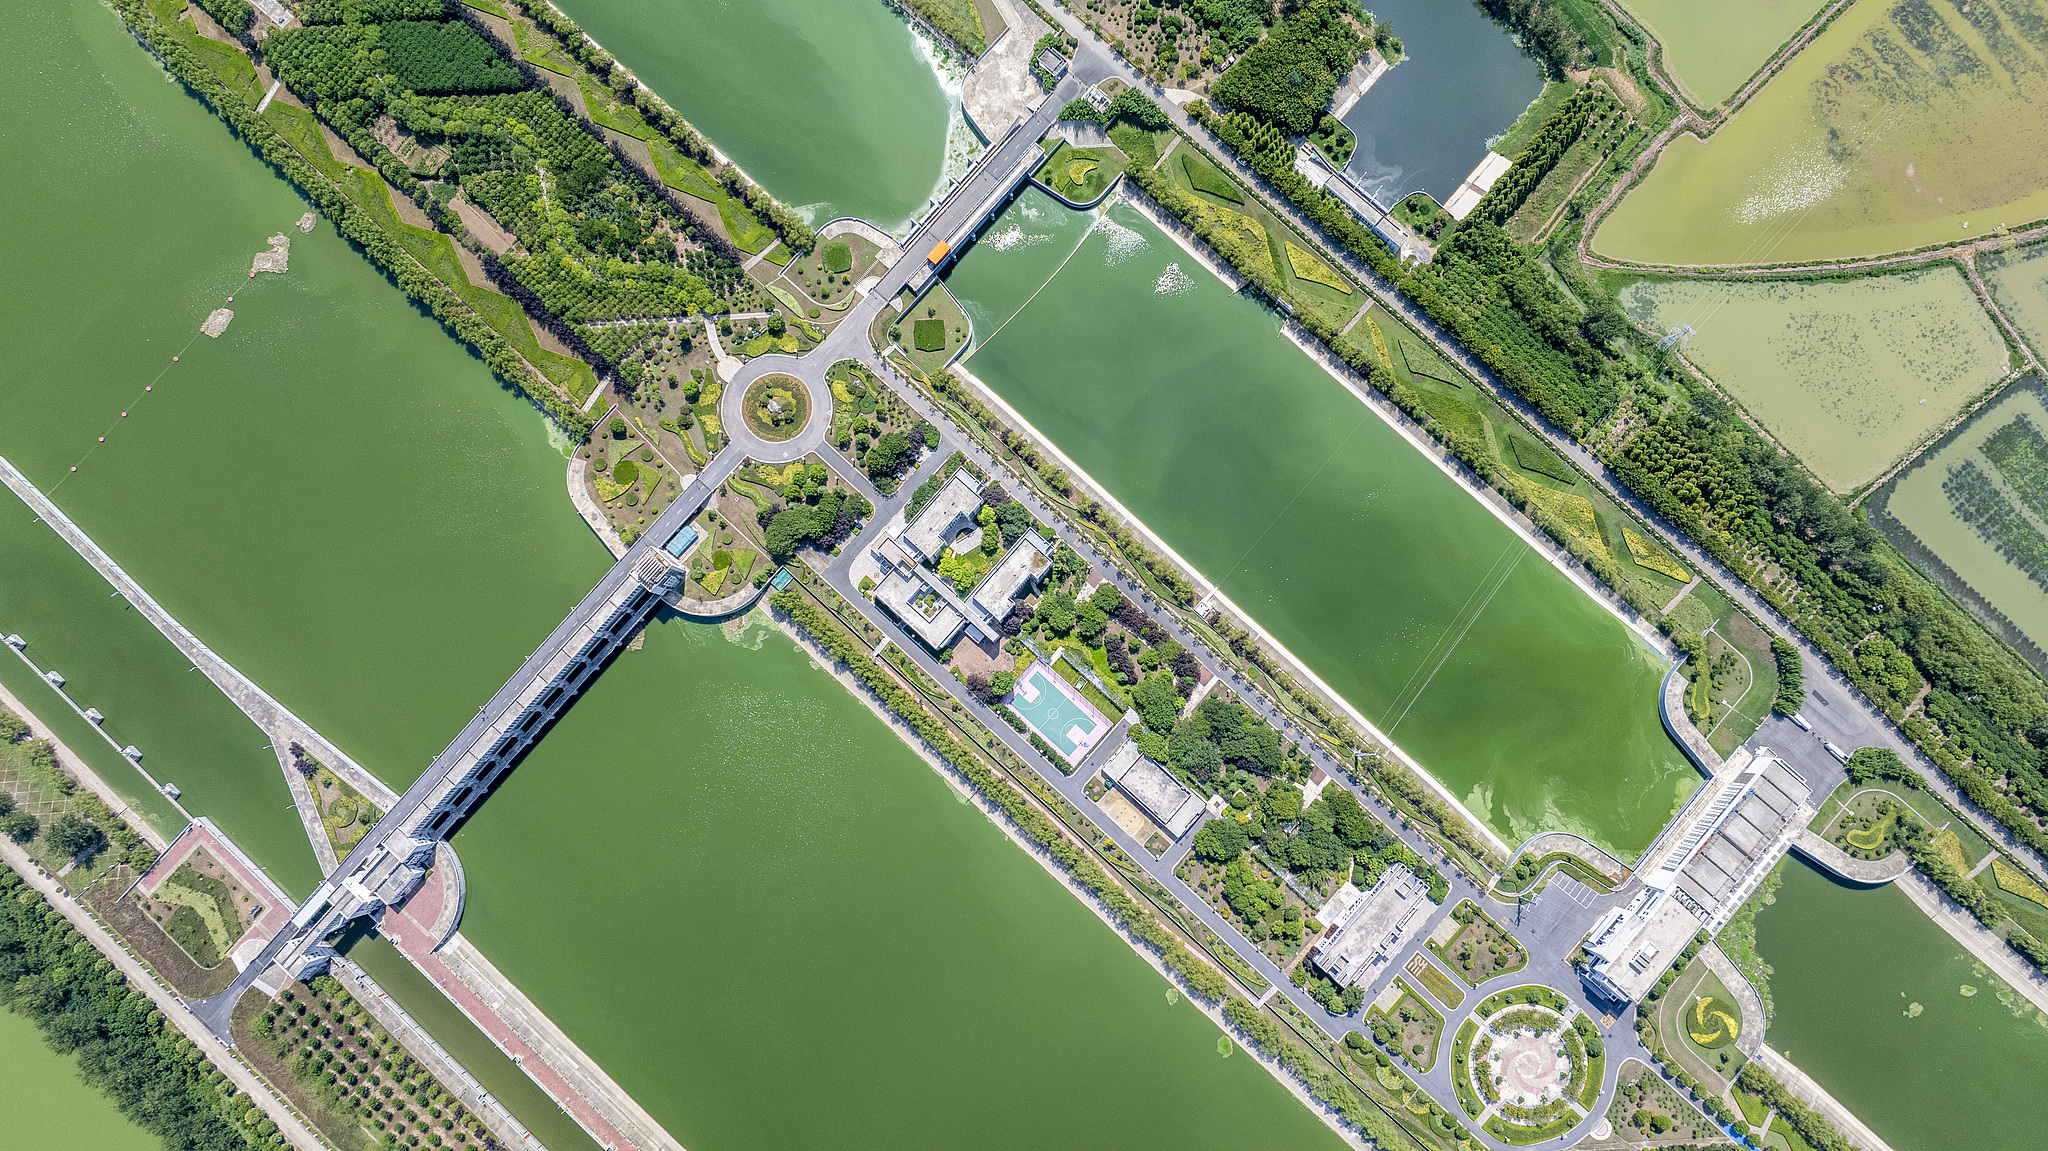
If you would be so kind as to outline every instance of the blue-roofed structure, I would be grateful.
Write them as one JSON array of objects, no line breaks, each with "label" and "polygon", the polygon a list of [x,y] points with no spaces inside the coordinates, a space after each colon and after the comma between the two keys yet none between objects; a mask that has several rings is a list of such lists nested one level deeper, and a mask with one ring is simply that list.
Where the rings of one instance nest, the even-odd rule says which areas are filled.
[{"label": "blue-roofed structure", "polygon": [[671,537],[663,546],[663,550],[672,557],[679,560],[700,539],[700,533],[695,527],[686,524]]}]

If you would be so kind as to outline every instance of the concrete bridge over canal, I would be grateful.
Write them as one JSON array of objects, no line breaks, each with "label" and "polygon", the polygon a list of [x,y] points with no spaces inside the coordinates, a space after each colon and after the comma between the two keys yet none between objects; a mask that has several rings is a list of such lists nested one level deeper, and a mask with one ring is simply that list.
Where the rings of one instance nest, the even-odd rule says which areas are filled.
[{"label": "concrete bridge over canal", "polygon": [[272,985],[322,970],[335,953],[327,942],[353,920],[402,904],[419,886],[432,862],[435,848],[477,805],[681,584],[685,573],[679,560],[662,549],[704,506],[741,460],[740,453],[727,450],[690,481],[643,535],[593,588],[340,863],[225,991],[190,1006],[215,1034],[225,1040],[234,1003],[259,978]]},{"label": "concrete bridge over canal", "polygon": [[[1003,133],[914,229],[899,260],[883,273],[819,346],[801,357],[774,355],[747,362],[728,382],[720,410],[730,442],[684,489],[340,863],[227,989],[190,1007],[214,1034],[227,1041],[232,1010],[244,991],[260,981],[272,987],[323,970],[336,954],[329,941],[353,920],[378,917],[403,903],[421,886],[438,845],[465,819],[683,582],[686,569],[665,549],[747,457],[776,463],[821,450],[828,421],[816,419],[794,440],[770,445],[748,433],[740,410],[747,384],[772,371],[794,375],[810,390],[814,413],[829,411],[832,399],[825,373],[840,359],[869,357],[867,330],[885,305],[904,289],[920,292],[1021,187],[1043,158],[1037,142],[1084,85],[1070,73],[1041,104]],[[842,478],[872,497],[867,478],[849,470]]]}]

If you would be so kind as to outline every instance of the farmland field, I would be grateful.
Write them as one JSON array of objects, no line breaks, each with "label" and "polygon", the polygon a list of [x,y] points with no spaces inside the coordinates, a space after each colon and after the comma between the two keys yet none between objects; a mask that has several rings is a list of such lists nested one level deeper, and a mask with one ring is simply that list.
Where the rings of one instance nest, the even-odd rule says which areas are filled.
[{"label": "farmland field", "polygon": [[2026,446],[2048,428],[2048,397],[2037,383],[2019,385],[1970,420],[1935,450],[1931,451],[1873,498],[1873,521],[1949,591],[2039,667],[2048,666],[2048,571],[2041,558],[2048,555],[2048,526],[2026,500],[2040,479]]},{"label": "farmland field", "polygon": [[1868,483],[1947,420],[1966,400],[1994,384],[2006,370],[2006,349],[2000,335],[1959,272],[1944,266],[1921,272],[1840,282],[1766,282],[1636,281],[1622,290],[1622,301],[1632,318],[1660,333],[1687,322],[1698,330],[1685,346],[1686,356],[1740,402],[1830,487],[1845,493]]},{"label": "farmland field", "polygon": [[[1708,143],[1682,135],[1601,226],[1595,246],[1614,258],[1662,264],[1726,264],[1816,260],[1898,250],[1975,235],[2048,216],[2048,0],[1982,0],[1964,8],[1922,0],[1873,1],[1852,6]],[[1725,18],[1720,6],[1699,6],[1699,22]]]},{"label": "farmland field", "polygon": [[2038,245],[2013,253],[1992,253],[1979,258],[1978,266],[1998,305],[2038,353],[2048,348],[2048,245]]},{"label": "farmland field", "polygon": [[1624,6],[1642,22],[1662,45],[1666,69],[1695,103],[1709,109],[1728,98],[1823,6],[1823,0],[1742,0],[1736,3],[1702,4],[1689,0],[1624,0]]}]

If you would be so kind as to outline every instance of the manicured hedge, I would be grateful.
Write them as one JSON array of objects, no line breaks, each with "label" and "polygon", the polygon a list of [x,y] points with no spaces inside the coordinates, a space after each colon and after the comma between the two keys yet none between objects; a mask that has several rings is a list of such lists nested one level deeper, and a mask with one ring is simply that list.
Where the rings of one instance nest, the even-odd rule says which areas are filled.
[{"label": "manicured hedge", "polygon": [[915,320],[914,325],[914,345],[919,352],[934,352],[943,351],[946,346],[946,328],[945,321],[933,318]]}]

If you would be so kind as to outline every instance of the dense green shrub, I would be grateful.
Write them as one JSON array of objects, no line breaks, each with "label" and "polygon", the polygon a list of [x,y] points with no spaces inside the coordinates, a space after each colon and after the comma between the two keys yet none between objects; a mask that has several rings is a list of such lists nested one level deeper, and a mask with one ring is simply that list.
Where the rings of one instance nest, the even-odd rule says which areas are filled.
[{"label": "dense green shrub", "polygon": [[1788,716],[1796,713],[1803,704],[1805,696],[1802,665],[1797,647],[1781,637],[1772,636],[1771,645],[1778,676],[1778,690],[1772,709],[1779,714]]},{"label": "dense green shrub", "polygon": [[945,321],[933,318],[922,318],[914,321],[913,332],[915,349],[921,352],[939,352],[945,350],[947,343]]},{"label": "dense green shrub", "polygon": [[386,54],[384,64],[402,88],[423,94],[474,93],[513,91],[523,88],[527,82],[502,55],[464,22],[399,21],[380,25],[381,45]]},{"label": "dense green shrub", "polygon": [[1213,86],[1213,99],[1224,108],[1245,111],[1293,136],[1310,132],[1328,107],[1341,77],[1363,57],[1366,44],[1346,18],[1346,0],[1310,0],[1228,68]]},{"label": "dense green shrub", "polygon": [[215,20],[224,30],[238,37],[246,37],[256,23],[256,10],[245,0],[197,0],[199,7]]},{"label": "dense green shrub", "polygon": [[825,271],[832,274],[846,274],[852,269],[852,254],[850,244],[844,241],[831,241],[821,247],[819,255],[822,266]]},{"label": "dense green shrub", "polygon": [[448,16],[448,0],[303,0],[300,9],[301,19],[305,25],[378,23],[401,20],[438,20]]}]

